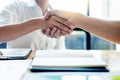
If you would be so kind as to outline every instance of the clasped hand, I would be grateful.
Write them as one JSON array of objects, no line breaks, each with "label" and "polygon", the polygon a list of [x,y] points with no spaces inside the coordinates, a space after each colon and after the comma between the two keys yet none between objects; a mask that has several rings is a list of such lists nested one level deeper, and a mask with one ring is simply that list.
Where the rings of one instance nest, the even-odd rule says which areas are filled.
[{"label": "clasped hand", "polygon": [[[72,23],[68,22],[67,20],[54,15],[50,16],[46,18],[43,19],[46,20],[49,25],[47,28],[43,29],[42,28],[42,33],[50,37],[55,38],[59,38],[57,37],[68,35],[72,33],[70,32],[72,32],[74,27]],[[45,15],[45,17],[46,17],[46,16]]]}]

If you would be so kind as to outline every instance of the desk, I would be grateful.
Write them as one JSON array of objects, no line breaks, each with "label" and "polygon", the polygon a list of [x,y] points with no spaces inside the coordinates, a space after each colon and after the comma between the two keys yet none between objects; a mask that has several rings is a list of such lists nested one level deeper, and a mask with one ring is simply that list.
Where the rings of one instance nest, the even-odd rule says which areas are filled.
[{"label": "desk", "polygon": [[28,60],[33,59],[35,55],[35,51],[32,51],[32,52],[28,58],[26,59]]},{"label": "desk", "polygon": [[[114,80],[111,78],[115,75],[120,75],[120,51],[106,50],[88,50],[91,52],[95,55],[96,55],[97,58],[102,59],[106,62],[108,66],[107,66],[110,70],[111,71],[107,73],[103,73],[91,72],[93,73],[85,72],[86,73],[80,72],[63,72],[65,73],[61,72],[54,72],[56,73],[52,72],[48,72],[44,73],[46,72],[42,72],[34,73],[29,71],[29,70],[27,71],[22,79],[23,80]],[[32,59],[34,57],[35,53],[35,50],[30,56],[28,59]]]}]

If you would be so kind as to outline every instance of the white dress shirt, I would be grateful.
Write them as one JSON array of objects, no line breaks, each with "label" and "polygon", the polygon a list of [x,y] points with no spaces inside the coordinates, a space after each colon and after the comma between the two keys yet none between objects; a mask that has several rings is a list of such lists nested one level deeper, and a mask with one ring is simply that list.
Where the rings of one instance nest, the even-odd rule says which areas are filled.
[{"label": "white dress shirt", "polygon": [[[40,17],[42,18],[43,16],[42,10],[41,9],[34,0],[14,0],[10,3],[1,11],[0,16],[0,25],[4,25],[9,24],[18,23],[26,20],[31,18]],[[38,30],[34,31],[26,35],[12,41],[8,42],[8,43],[7,47],[10,48],[32,48],[33,50],[42,49],[65,49],[65,44],[64,37],[54,38],[52,38],[48,37],[42,33],[41,34],[41,30]]]}]

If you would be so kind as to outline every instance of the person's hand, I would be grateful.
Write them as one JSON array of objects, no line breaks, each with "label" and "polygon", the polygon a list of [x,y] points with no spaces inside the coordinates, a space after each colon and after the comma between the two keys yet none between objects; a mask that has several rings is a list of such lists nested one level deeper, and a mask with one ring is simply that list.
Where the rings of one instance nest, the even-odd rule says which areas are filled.
[{"label": "person's hand", "polygon": [[[54,25],[49,23],[48,21],[40,18],[34,18],[29,20],[27,20],[33,24],[29,26],[35,25],[34,26],[38,29],[40,29],[44,30],[48,28],[53,28],[54,26]],[[29,24],[30,24],[30,23],[29,22]]]},{"label": "person's hand", "polygon": [[48,36],[57,38],[58,37],[70,34],[73,30],[72,29],[73,25],[65,19],[63,19],[57,16],[51,16],[47,19],[46,20],[48,21],[53,24],[54,24],[54,28],[47,28],[46,30],[42,30],[43,33]]},{"label": "person's hand", "polygon": [[47,30],[42,30],[43,33],[49,37],[56,38],[66,35],[66,34],[61,33],[61,31],[57,28],[55,27],[51,29],[49,28],[45,29]]},{"label": "person's hand", "polygon": [[[28,21],[31,21],[32,23],[35,23],[33,25],[35,24],[35,26],[37,26],[37,28],[44,30],[48,28],[52,29],[53,27],[56,27],[61,30],[61,32],[66,34],[66,33],[70,33],[72,30],[70,26],[72,26],[72,24],[64,19],[61,18],[56,16],[51,16],[49,19],[45,20],[45,19],[35,18]],[[58,21],[60,21],[59,23]],[[61,22],[61,23],[60,23]]]},{"label": "person's hand", "polygon": [[[61,10],[51,10],[53,11],[48,11],[45,15],[44,19],[50,19],[48,18],[54,15],[58,16],[66,20],[72,24],[72,25],[76,25],[75,24],[73,20],[75,20],[73,19],[77,17],[77,13],[67,11]],[[68,26],[73,29],[76,27],[74,26],[75,27],[71,26],[73,27]],[[62,23],[59,19],[58,22]]]}]

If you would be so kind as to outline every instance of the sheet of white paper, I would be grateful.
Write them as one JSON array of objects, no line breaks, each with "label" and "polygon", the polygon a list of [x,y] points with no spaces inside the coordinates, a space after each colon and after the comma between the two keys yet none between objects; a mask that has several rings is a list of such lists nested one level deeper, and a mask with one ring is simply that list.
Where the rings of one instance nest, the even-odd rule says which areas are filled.
[{"label": "sheet of white paper", "polygon": [[34,57],[93,57],[93,55],[89,52],[91,51],[79,50],[37,50],[36,52],[36,56]]},{"label": "sheet of white paper", "polygon": [[92,54],[92,51],[80,50],[37,50],[36,53],[36,55],[32,63],[32,66],[37,67],[105,67],[106,65],[105,61],[104,63],[101,59],[99,59]]},{"label": "sheet of white paper", "polygon": [[24,56],[28,54],[30,53],[28,52],[32,49],[26,49],[28,48],[24,49],[18,49],[20,48],[16,49],[0,49],[0,51],[2,54],[2,56],[10,56],[8,57],[17,56]]},{"label": "sheet of white paper", "polygon": [[32,60],[7,60],[9,61],[5,60],[1,60],[0,63],[0,80],[21,80],[21,79],[23,75],[26,71],[27,70],[29,65],[30,65],[31,61]]},{"label": "sheet of white paper", "polygon": [[104,62],[98,59],[94,58],[72,58],[68,57],[67,59],[67,57],[63,58],[62,57],[58,58],[53,58],[47,57],[48,58],[43,57],[45,58],[40,57],[42,58],[34,58],[33,63],[32,61],[32,66],[37,67],[48,67],[46,68],[52,67],[56,68],[57,67],[61,67],[65,68],[66,67],[74,68],[77,67],[75,68],[79,67],[77,68],[82,67],[105,67],[106,65]]}]

